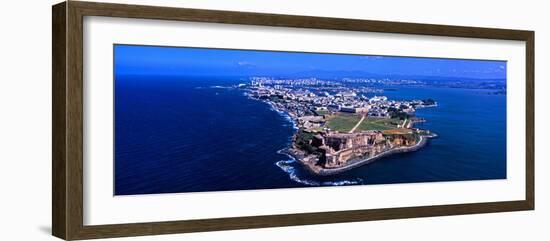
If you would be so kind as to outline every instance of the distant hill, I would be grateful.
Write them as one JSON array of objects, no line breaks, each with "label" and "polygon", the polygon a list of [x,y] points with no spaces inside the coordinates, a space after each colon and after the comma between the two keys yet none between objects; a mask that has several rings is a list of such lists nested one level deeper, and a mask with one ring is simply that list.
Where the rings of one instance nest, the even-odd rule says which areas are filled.
[{"label": "distant hill", "polygon": [[304,71],[288,74],[277,75],[278,77],[299,78],[310,78],[314,77],[319,78],[338,79],[347,78],[376,78],[399,79],[424,80],[425,81],[460,81],[483,82],[505,82],[505,79],[483,78],[468,78],[460,77],[438,76],[416,75],[407,75],[385,74],[380,74],[372,73],[365,71],[341,71],[319,70],[311,70],[309,71]]}]

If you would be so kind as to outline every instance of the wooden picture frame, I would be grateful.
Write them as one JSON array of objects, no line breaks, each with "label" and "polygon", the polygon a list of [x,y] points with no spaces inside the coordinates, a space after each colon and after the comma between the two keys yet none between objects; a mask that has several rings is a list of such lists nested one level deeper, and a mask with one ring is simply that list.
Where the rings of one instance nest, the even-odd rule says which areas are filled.
[{"label": "wooden picture frame", "polygon": [[[54,236],[68,240],[166,234],[223,230],[273,227],[393,219],[528,210],[534,210],[534,31],[529,31],[393,22],[285,15],[205,10],[86,2],[68,1],[52,6],[52,58],[53,102],[52,193],[52,231]],[[102,16],[122,18],[134,18],[270,26],[391,33],[524,41],[526,45],[525,53],[526,63],[526,161],[525,200],[519,200],[483,203],[425,206],[295,214],[188,220],[160,222],[87,226],[83,224],[83,61],[83,16]]]}]

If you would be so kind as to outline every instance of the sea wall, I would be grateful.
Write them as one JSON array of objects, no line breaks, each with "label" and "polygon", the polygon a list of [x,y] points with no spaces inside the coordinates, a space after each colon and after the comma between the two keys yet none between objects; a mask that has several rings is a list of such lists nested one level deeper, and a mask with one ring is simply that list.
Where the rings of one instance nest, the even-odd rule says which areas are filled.
[{"label": "sea wall", "polygon": [[435,137],[435,135],[430,136],[420,136],[420,141],[413,146],[407,147],[401,147],[389,150],[382,152],[373,157],[360,159],[350,160],[345,166],[334,168],[313,168],[306,163],[301,162],[310,172],[317,175],[326,176],[338,174],[358,167],[364,165],[371,163],[379,159],[390,155],[415,151],[425,146],[429,139]]}]

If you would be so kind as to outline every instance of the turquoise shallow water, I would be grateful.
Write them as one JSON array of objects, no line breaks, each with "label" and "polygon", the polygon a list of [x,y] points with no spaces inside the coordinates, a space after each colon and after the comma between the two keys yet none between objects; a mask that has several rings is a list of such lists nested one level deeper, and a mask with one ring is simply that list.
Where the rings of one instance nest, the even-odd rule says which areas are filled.
[{"label": "turquoise shallow water", "polygon": [[418,99],[433,98],[439,103],[438,107],[417,110],[417,115],[428,120],[416,126],[438,133],[439,137],[430,141],[427,146],[416,152],[394,155],[337,176],[325,177],[312,176],[293,160],[277,152],[287,146],[294,131],[292,124],[284,115],[273,110],[267,104],[246,98],[241,90],[219,87],[239,83],[231,80],[187,80],[164,77],[145,77],[117,76],[115,91],[115,189],[116,195],[281,188],[333,185],[412,183],[419,182],[506,179],[506,96],[494,95],[485,90],[415,87],[397,87],[395,91],[388,91],[384,94],[391,99]]}]

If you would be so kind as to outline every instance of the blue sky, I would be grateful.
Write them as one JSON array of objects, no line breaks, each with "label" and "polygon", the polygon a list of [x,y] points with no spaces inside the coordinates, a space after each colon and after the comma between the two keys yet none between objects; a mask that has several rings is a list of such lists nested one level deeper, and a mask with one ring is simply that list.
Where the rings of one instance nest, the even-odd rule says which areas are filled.
[{"label": "blue sky", "polygon": [[254,75],[269,76],[299,75],[321,73],[327,74],[361,72],[377,75],[424,76],[487,79],[506,79],[506,61],[465,60],[426,58],[352,55],[284,52],[266,51],[210,49],[200,48],[166,47],[122,45],[114,45],[115,71],[117,75],[163,75],[186,76],[250,76]]}]

